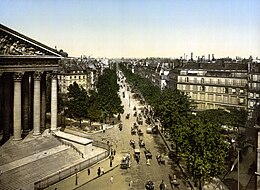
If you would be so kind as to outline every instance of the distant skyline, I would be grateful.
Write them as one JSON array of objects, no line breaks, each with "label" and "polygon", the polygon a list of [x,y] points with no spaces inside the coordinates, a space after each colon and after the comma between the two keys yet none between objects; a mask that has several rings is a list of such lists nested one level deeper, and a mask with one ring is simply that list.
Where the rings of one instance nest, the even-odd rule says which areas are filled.
[{"label": "distant skyline", "polygon": [[42,1],[28,0],[3,0],[0,4],[0,22],[4,25],[42,43],[53,48],[62,49],[67,52],[70,56],[79,56],[84,55],[94,57],[106,57],[110,58],[131,57],[167,57],[178,58],[185,54],[189,57],[192,51],[195,57],[203,55],[207,58],[208,54],[215,54],[215,58],[224,57],[234,57],[238,56],[247,58],[251,55],[260,58],[260,0],[46,0]]}]

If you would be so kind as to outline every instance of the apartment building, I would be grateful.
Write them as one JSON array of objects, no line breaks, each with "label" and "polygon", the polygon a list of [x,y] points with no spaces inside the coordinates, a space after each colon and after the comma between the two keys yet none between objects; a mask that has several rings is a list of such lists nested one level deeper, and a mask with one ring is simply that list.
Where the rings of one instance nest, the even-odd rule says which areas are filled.
[{"label": "apartment building", "polygon": [[68,69],[64,72],[60,72],[58,75],[58,81],[60,93],[65,94],[68,92],[68,87],[74,83],[75,82],[80,86],[87,90],[91,87],[91,80],[89,75],[86,70],[81,67],[75,65],[71,68]]},{"label": "apartment building", "polygon": [[248,108],[249,116],[252,117],[252,113],[255,107],[255,106],[259,106],[260,98],[260,60],[254,60],[252,59],[248,64],[248,72],[249,70],[248,77]]},{"label": "apartment building", "polygon": [[197,110],[225,108],[233,107],[234,108],[242,108],[247,109],[247,65],[245,64],[232,63],[218,64],[208,64],[192,63],[184,66],[178,69],[177,84],[177,89],[183,91],[193,99],[197,104]]},{"label": "apartment building", "polygon": [[102,72],[102,63],[95,59],[70,58],[69,58],[62,60],[60,64],[60,70],[58,74],[58,78],[59,92],[65,95],[68,91],[68,87],[75,82],[80,86],[86,90],[90,90],[90,89],[94,90],[98,79],[98,77]]}]

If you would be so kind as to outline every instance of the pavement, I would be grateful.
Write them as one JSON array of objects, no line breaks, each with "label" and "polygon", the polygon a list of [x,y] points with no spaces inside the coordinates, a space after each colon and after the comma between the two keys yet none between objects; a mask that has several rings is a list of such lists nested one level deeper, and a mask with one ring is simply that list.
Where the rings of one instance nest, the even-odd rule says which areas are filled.
[{"label": "pavement", "polygon": [[[108,158],[94,165],[87,169],[81,171],[76,174],[69,177],[64,180],[57,183],[45,189],[48,190],[70,190],[80,188],[81,186],[86,184],[90,182],[99,178],[103,177],[103,175],[109,175],[109,171],[110,172],[115,169],[115,168],[120,167],[121,160],[122,158],[122,154],[115,154],[113,162],[112,167],[110,167],[110,159]],[[104,169],[104,174],[98,176],[97,173],[99,167]],[[90,170],[90,174],[88,176],[88,169]]]}]

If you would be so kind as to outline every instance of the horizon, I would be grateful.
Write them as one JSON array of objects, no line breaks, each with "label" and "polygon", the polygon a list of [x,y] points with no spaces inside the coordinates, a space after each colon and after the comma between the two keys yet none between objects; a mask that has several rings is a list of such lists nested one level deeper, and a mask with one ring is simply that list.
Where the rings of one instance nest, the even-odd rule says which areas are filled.
[{"label": "horizon", "polygon": [[1,6],[0,16],[2,24],[18,32],[44,44],[50,47],[60,49],[68,53],[70,57],[79,57],[85,54],[87,57],[128,58],[145,58],[149,57],[172,58],[177,58],[184,57],[184,54],[190,57],[190,53],[193,52],[193,57],[205,55],[205,59],[210,55],[214,54],[216,58],[222,58],[227,57],[234,58],[237,56],[242,58],[259,57],[260,45],[260,2],[256,0],[242,1],[244,0],[222,0],[216,1],[196,0],[192,1],[166,0],[159,1],[153,0],[148,1],[128,0],[124,1],[116,0],[102,0],[98,1],[90,0],[86,1],[78,0],[74,1],[66,0],[59,0],[55,1],[49,0],[44,1],[18,0],[2,1]]}]

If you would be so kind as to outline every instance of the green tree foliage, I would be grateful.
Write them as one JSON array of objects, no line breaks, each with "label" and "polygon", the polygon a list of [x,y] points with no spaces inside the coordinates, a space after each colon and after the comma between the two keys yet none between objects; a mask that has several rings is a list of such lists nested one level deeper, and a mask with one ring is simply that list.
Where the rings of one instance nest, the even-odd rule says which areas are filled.
[{"label": "green tree foliage", "polygon": [[218,123],[209,122],[200,118],[197,116],[192,118],[189,124],[191,125],[187,133],[188,139],[187,137],[188,142],[186,146],[187,149],[182,150],[186,156],[187,164],[190,171],[196,180],[200,181],[200,190],[201,188],[201,182],[208,181],[213,177],[217,177],[221,172],[225,170],[225,158],[227,154],[227,145],[225,141],[225,136],[221,134],[221,129]]},{"label": "green tree foliage", "polygon": [[100,108],[102,109],[102,115],[111,117],[115,114],[119,113],[123,113],[124,110],[122,105],[120,104],[122,103],[120,98],[118,94],[119,88],[119,84],[118,86],[117,81],[116,70],[106,69],[102,72],[104,73],[99,77],[98,81],[97,86],[98,95],[100,99],[99,100],[101,104]]},{"label": "green tree foliage", "polygon": [[153,83],[149,80],[140,76],[140,75],[133,74],[130,70],[127,69],[125,65],[121,63],[120,66],[120,68],[124,74],[127,80],[127,82],[131,84],[131,86],[138,90],[142,95],[148,104],[153,105],[157,100],[160,95],[160,88],[157,86],[153,85]]},{"label": "green tree foliage", "polygon": [[100,121],[108,116],[112,117],[114,114],[123,113],[124,110],[121,104],[121,100],[118,94],[119,88],[117,82],[117,78],[115,70],[105,69],[102,75],[99,77],[97,85],[97,91],[92,91],[94,90],[88,92],[81,87],[76,83],[74,81],[73,85],[70,85],[68,89],[68,100],[66,104],[67,108],[66,113],[67,116],[75,119],[80,121],[80,126],[83,119],[87,119],[90,121],[90,125],[94,121]]},{"label": "green tree foliage", "polygon": [[69,86],[68,91],[68,96],[69,100],[66,105],[68,109],[67,109],[65,114],[69,117],[73,118],[80,121],[80,126],[81,128],[81,123],[83,119],[87,119],[88,111],[88,98],[87,93],[82,87],[80,88],[77,83],[74,82],[73,84]]},{"label": "green tree foliage", "polygon": [[98,121],[102,119],[102,113],[100,107],[101,106],[100,103],[100,98],[97,92],[92,90],[89,93],[89,103],[87,117],[90,121],[90,126],[92,122]]},{"label": "green tree foliage", "polygon": [[237,109],[231,108],[226,110],[220,109],[215,109],[202,111],[197,114],[199,117],[209,122],[217,123],[221,125],[225,125],[239,128],[240,127],[244,127],[247,119],[247,112],[243,109]]}]

